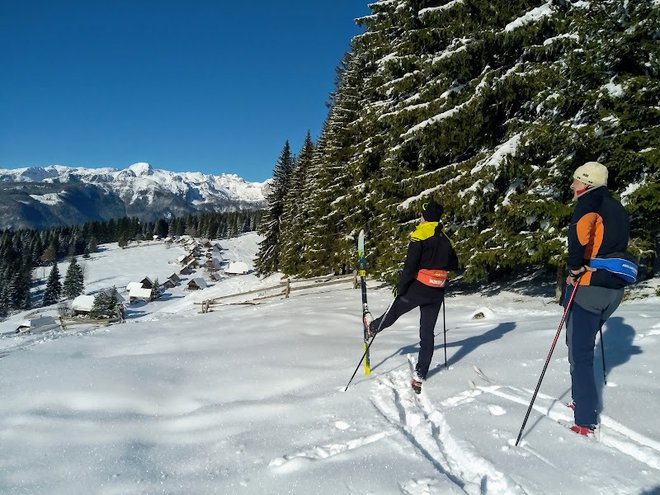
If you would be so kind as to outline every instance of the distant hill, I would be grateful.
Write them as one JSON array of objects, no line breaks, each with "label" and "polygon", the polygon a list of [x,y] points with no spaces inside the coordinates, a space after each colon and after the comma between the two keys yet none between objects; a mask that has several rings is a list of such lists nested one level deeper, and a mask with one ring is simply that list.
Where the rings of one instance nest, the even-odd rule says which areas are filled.
[{"label": "distant hill", "polygon": [[147,163],[136,163],[125,169],[103,168],[78,168],[59,166],[21,168],[12,170],[0,169],[0,214],[5,228],[47,228],[129,216],[148,221],[206,211],[222,212],[265,207],[264,190],[268,182],[248,182],[236,175],[230,174],[213,175],[191,172],[179,173],[156,169]]}]

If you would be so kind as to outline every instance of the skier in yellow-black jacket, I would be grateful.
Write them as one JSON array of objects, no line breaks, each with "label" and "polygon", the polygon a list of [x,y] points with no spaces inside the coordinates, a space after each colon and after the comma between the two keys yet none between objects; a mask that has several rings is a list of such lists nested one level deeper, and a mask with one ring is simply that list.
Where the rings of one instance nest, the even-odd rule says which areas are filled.
[{"label": "skier in yellow-black jacket", "polygon": [[398,318],[416,307],[420,307],[420,348],[416,367],[411,384],[418,394],[421,389],[422,382],[426,379],[434,350],[434,328],[444,299],[445,285],[449,271],[458,269],[458,259],[450,240],[444,232],[440,220],[443,210],[442,206],[433,201],[424,205],[420,223],[411,235],[403,270],[396,288],[396,297],[389,311],[373,321],[368,313],[365,317],[365,324],[368,328],[370,336],[391,326]]}]

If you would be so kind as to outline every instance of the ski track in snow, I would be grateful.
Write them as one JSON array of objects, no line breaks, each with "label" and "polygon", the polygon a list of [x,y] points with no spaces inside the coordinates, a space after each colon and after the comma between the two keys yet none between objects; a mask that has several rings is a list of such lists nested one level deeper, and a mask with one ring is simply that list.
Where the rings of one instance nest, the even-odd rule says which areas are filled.
[{"label": "ski track in snow", "polygon": [[[485,493],[496,494],[526,493],[524,489],[504,474],[496,469],[492,463],[478,454],[476,449],[468,443],[453,436],[443,414],[435,407],[424,392],[418,396],[414,394],[408,382],[409,372],[401,369],[379,377],[371,395],[371,400],[374,406],[385,419],[432,464],[437,471],[457,488],[456,493],[479,494]],[[405,493],[420,493],[420,479],[402,487]],[[433,485],[444,480],[423,480],[426,487],[421,493],[430,493]]]},{"label": "ski track in snow", "polygon": [[107,327],[103,326],[100,327],[89,324],[87,325],[81,325],[82,328],[71,330],[63,331],[59,329],[55,329],[44,331],[39,331],[27,332],[19,334],[6,334],[0,338],[10,339],[14,339],[15,345],[10,345],[0,349],[0,359],[14,352],[21,351],[25,351],[34,346],[54,341],[62,338],[66,338],[74,336],[84,336],[98,332],[108,331]]},{"label": "ski track in snow", "polygon": [[[424,392],[420,395],[414,394],[409,384],[410,370],[395,370],[377,377],[371,391],[371,403],[392,428],[388,430],[358,437],[343,443],[331,443],[315,446],[270,460],[269,468],[276,472],[284,473],[303,469],[306,463],[327,459],[379,441],[388,437],[397,436],[413,446],[432,466],[438,473],[437,477],[411,479],[401,482],[399,488],[404,495],[423,495],[435,493],[460,494],[527,494],[530,487],[525,487],[500,470],[489,460],[480,455],[478,449],[463,438],[453,435],[441,410],[447,410],[492,396],[527,408],[533,391],[496,383],[475,366],[476,375],[486,384],[470,383],[471,387],[460,393],[442,400],[438,409]],[[627,455],[645,466],[660,471],[660,443],[633,430],[602,413],[597,443]],[[534,411],[558,423],[572,423],[572,418],[561,399],[540,392],[533,407]],[[524,436],[519,448],[555,469],[561,468],[525,441]],[[486,409],[492,416],[502,416],[509,412],[500,404],[486,403]],[[512,447],[515,440],[501,431],[501,439]],[[654,335],[657,323],[647,335]]]},{"label": "ski track in snow", "polygon": [[[600,414],[601,424],[599,428],[599,443],[612,448],[631,457],[641,463],[660,471],[660,443],[637,432],[625,426],[606,415]],[[470,401],[483,393],[492,395],[523,406],[528,407],[533,392],[529,390],[523,390],[513,387],[494,383],[476,367],[477,375],[488,384],[486,385],[477,385],[472,382],[473,388],[446,400],[441,404],[453,406]],[[573,417],[566,412],[568,408],[560,399],[538,392],[533,410],[552,420],[562,424],[573,423]],[[551,463],[532,450],[524,439],[525,434],[520,445],[546,462]]]},{"label": "ski track in snow", "polygon": [[334,443],[326,445],[312,447],[301,452],[285,455],[270,461],[269,467],[280,472],[290,472],[298,469],[308,462],[316,461],[329,458],[361,447],[378,441],[391,435],[391,433],[383,432],[375,434],[356,438],[344,443]]},{"label": "ski track in snow", "polygon": [[[393,429],[355,438],[346,442],[312,446],[303,450],[272,459],[267,466],[275,472],[286,473],[303,469],[307,463],[324,460],[373,443],[397,434],[422,454],[441,475],[436,478],[411,479],[401,483],[400,488],[404,495],[424,495],[434,493],[459,494],[526,494],[525,490],[499,470],[488,460],[478,455],[477,450],[466,442],[454,437],[443,415],[432,403],[425,394],[415,395],[409,385],[409,371],[398,370],[379,377],[371,391],[371,402]],[[466,401],[466,397],[460,396],[443,401],[443,405],[455,406]],[[495,415],[505,414],[504,409],[495,405],[490,412]],[[482,392],[472,390],[466,393],[478,395]]]}]

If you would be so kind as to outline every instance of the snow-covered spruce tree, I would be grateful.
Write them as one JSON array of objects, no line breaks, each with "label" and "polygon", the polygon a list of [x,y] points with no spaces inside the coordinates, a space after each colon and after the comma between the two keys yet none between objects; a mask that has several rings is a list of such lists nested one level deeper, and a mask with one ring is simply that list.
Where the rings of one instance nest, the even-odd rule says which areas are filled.
[{"label": "snow-covered spruce tree", "polygon": [[[580,121],[577,127],[582,146],[578,150],[582,156],[588,156],[593,149],[602,162],[610,166],[610,188],[619,193],[623,203],[631,215],[631,250],[642,259],[643,276],[652,274],[657,255],[660,230],[657,220],[660,209],[660,150],[658,146],[660,139],[660,110],[657,103],[660,99],[660,60],[658,54],[658,40],[660,29],[660,3],[647,0],[637,2],[613,1],[599,4],[593,9],[583,9],[574,20],[575,29],[580,33],[584,54],[575,54],[575,60],[571,60],[576,81],[581,81],[585,104],[577,110]],[[599,30],[590,29],[595,24]]]},{"label": "snow-covered spruce tree", "polygon": [[[162,290],[161,283],[160,285],[159,281],[156,277],[152,285],[150,298],[151,300],[155,300],[159,298],[161,296]],[[115,303],[116,305],[116,300]]]},{"label": "snow-covered spruce tree", "polygon": [[363,130],[366,121],[363,117],[365,103],[360,98],[364,82],[368,80],[368,74],[375,70],[377,56],[368,50],[360,51],[354,50],[351,54],[347,54],[337,72],[337,91],[331,95],[331,108],[318,142],[308,183],[305,188],[306,208],[309,213],[310,228],[302,249],[303,275],[318,275],[330,273],[344,273],[353,269],[355,257],[355,240],[360,229],[364,228],[368,218],[364,174],[353,158],[358,145],[367,146],[363,142],[366,134]]},{"label": "snow-covered spruce tree", "polygon": [[294,274],[299,272],[301,267],[301,251],[302,245],[301,240],[306,234],[309,228],[308,213],[301,205],[304,193],[304,188],[312,162],[314,151],[314,144],[311,137],[311,133],[308,131],[301,150],[297,157],[295,168],[292,174],[289,187],[285,195],[280,230],[280,245],[279,270],[286,274]]},{"label": "snow-covered spruce tree", "polygon": [[[396,260],[402,259],[408,233],[418,217],[421,204],[433,197],[445,205],[447,212],[445,219],[449,230],[454,231],[458,249],[470,277],[481,278],[497,269],[496,263],[507,264],[506,251],[497,252],[495,264],[488,265],[472,258],[482,253],[483,239],[477,239],[480,232],[487,238],[498,199],[509,185],[503,177],[493,184],[494,177],[481,180],[480,173],[487,165],[491,174],[515,151],[521,140],[511,120],[513,113],[533,90],[513,80],[526,43],[537,43],[533,31],[514,43],[507,43],[507,27],[510,21],[524,15],[536,2],[453,2],[438,6],[430,2],[400,2],[392,19],[401,27],[395,43],[396,55],[388,58],[382,69],[389,82],[380,106],[382,113],[378,120],[389,132],[379,174],[373,178],[373,190],[380,198],[379,243],[391,256],[383,255],[383,272],[388,279],[396,276]],[[478,189],[480,193],[472,195],[469,191]],[[393,238],[395,242],[392,248],[387,248]]]},{"label": "snow-covered spruce tree", "polygon": [[[371,271],[393,280],[421,204],[432,197],[445,204],[445,222],[454,239],[468,279],[492,279],[531,266],[560,270],[564,260],[566,228],[571,209],[569,186],[572,171],[587,160],[600,160],[610,168],[610,189],[619,194],[633,217],[633,247],[653,257],[653,243],[658,231],[652,215],[657,214],[658,152],[658,64],[657,51],[658,2],[614,0],[599,2],[470,0],[458,1],[391,0],[370,4],[373,14],[360,21],[368,30],[354,39],[346,68],[335,93],[310,177],[323,187],[310,190],[309,205],[319,205],[310,247],[303,252],[307,270],[329,270],[340,259],[351,260],[347,244],[360,226],[368,226],[377,255],[371,261]],[[356,185],[332,189],[332,176]],[[335,117],[348,107],[353,115],[345,121]],[[346,84],[354,76],[360,84]]]},{"label": "snow-covered spruce tree", "polygon": [[[404,257],[408,234],[412,227],[409,222],[420,216],[397,207],[409,194],[405,191],[407,178],[418,169],[417,159],[412,160],[407,150],[400,147],[402,143],[401,135],[405,133],[408,114],[416,115],[427,106],[419,97],[419,90],[428,84],[426,73],[429,62],[424,55],[427,51],[435,51],[434,40],[423,32],[423,26],[412,12],[426,8],[430,2],[418,2],[413,6],[407,2],[384,2],[371,5],[373,14],[358,21],[368,29],[364,34],[355,38],[353,45],[357,59],[366,61],[359,99],[362,109],[358,126],[353,127],[361,133],[350,161],[353,174],[357,179],[364,204],[361,210],[362,215],[350,216],[351,232],[356,232],[364,225],[367,230],[369,272],[379,273],[382,278],[394,281]],[[339,205],[355,198],[343,198]]]},{"label": "snow-covered spruce tree", "polygon": [[92,307],[90,313],[90,317],[95,318],[109,318],[111,313],[110,312],[110,295],[105,292],[100,292],[95,295]]},{"label": "snow-covered spruce tree", "polygon": [[[584,5],[561,4],[549,11],[546,25],[551,26],[553,37],[543,32],[544,42],[527,46],[523,58],[532,71],[541,77],[528,77],[529,84],[539,89],[529,93],[528,101],[514,116],[523,130],[519,150],[511,156],[501,173],[509,185],[494,220],[495,234],[489,242],[504,248],[512,260],[519,256],[526,265],[540,265],[543,261],[562,270],[565,254],[565,235],[571,195],[568,189],[572,170],[586,161],[596,159],[606,164],[610,170],[609,188],[622,197],[622,201],[632,215],[632,250],[642,255],[641,246],[652,247],[653,223],[639,221],[649,215],[651,205],[639,207],[641,198],[658,182],[658,150],[651,150],[659,140],[657,121],[660,114],[652,105],[660,96],[657,61],[654,68],[652,62],[654,55],[649,43],[657,32],[648,19],[658,18],[658,8],[651,9],[651,2],[634,3],[611,1]],[[514,29],[531,29],[533,25]]]},{"label": "snow-covered spruce tree", "polygon": [[274,170],[269,192],[266,197],[268,207],[257,232],[264,237],[259,245],[259,249],[255,263],[256,272],[263,276],[271,274],[279,269],[280,241],[280,227],[281,219],[284,209],[284,199],[288,190],[293,172],[295,168],[295,161],[290,149],[290,145],[287,139]]},{"label": "snow-covered spruce tree", "polygon": [[60,275],[57,264],[55,263],[52,268],[49,276],[43,298],[42,306],[48,306],[54,304],[59,300],[62,290],[62,285],[60,279]]},{"label": "snow-covered spruce tree", "polygon": [[[398,44],[402,30],[406,29],[405,14],[400,13],[400,4],[384,2],[370,5],[374,14],[358,21],[369,29],[364,33],[352,41],[353,57],[347,76],[347,88],[356,88],[351,93],[352,102],[359,109],[355,120],[343,131],[337,131],[344,141],[351,143],[350,153],[344,161],[350,187],[332,203],[336,216],[343,219],[341,226],[343,230],[335,238],[335,263],[355,267],[355,240],[360,230],[365,228],[367,239],[367,261],[370,272],[378,272],[382,266],[390,267],[388,255],[392,250],[393,238],[383,229],[384,217],[388,217],[388,202],[383,200],[382,186],[379,182],[384,158],[390,145],[389,140],[393,128],[383,118],[395,100],[409,96],[398,95],[394,87],[398,84],[408,89],[415,85],[416,74],[407,74],[408,69],[413,69],[411,62]],[[397,177],[392,177],[387,180],[394,184],[393,190],[398,190]]]},{"label": "snow-covered spruce tree", "polygon": [[117,292],[115,286],[110,290],[100,292],[95,296],[92,308],[89,315],[93,318],[112,318],[119,317]]},{"label": "snow-covered spruce tree", "polygon": [[72,257],[65,276],[62,289],[63,296],[67,299],[72,299],[82,294],[84,290],[84,277],[82,269],[77,262],[75,257]]},{"label": "snow-covered spruce tree", "polygon": [[324,245],[329,243],[325,233],[319,226],[326,227],[326,222],[319,216],[323,210],[322,200],[321,185],[325,183],[327,177],[324,162],[321,158],[325,147],[326,121],[316,144],[312,157],[311,163],[303,182],[303,192],[297,208],[304,211],[304,217],[307,221],[305,235],[297,240],[298,244],[299,256],[297,275],[311,276],[329,272],[318,267],[320,266],[327,267],[329,263],[327,261],[328,257]]}]

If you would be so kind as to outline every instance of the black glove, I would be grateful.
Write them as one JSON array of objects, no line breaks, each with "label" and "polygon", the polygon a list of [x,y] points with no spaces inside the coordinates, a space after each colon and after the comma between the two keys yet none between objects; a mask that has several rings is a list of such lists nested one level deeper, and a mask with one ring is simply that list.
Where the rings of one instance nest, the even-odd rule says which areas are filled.
[{"label": "black glove", "polygon": [[586,272],[586,266],[582,266],[576,269],[569,268],[569,276],[572,278],[576,279]]}]

